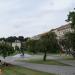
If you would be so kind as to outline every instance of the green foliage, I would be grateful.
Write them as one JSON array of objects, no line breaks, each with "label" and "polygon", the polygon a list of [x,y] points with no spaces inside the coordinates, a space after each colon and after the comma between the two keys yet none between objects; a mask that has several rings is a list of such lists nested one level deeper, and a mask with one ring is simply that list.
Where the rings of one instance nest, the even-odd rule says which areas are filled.
[{"label": "green foliage", "polygon": [[69,13],[67,21],[70,22],[71,22],[71,26],[74,30],[75,28],[75,11],[73,11],[69,12]]},{"label": "green foliage", "polygon": [[19,60],[17,61],[24,62],[33,63],[40,64],[53,65],[66,66],[70,66],[70,65],[59,62],[61,61],[56,60],[52,60],[48,59],[47,61],[44,61],[40,59],[33,59],[29,60]]},{"label": "green foliage", "polygon": [[53,53],[57,53],[59,49],[59,46],[57,41],[56,36],[54,32],[51,32],[47,33],[43,35],[42,36],[40,40],[41,40],[41,50],[45,51],[44,52],[44,56],[43,60],[46,61],[47,52]]},{"label": "green foliage", "polygon": [[44,44],[43,48],[44,48],[48,51],[46,52],[54,53],[58,52],[59,48],[58,42],[56,38],[56,34],[54,32],[50,32],[46,34],[41,37],[42,43],[43,46]]},{"label": "green foliage", "polygon": [[24,38],[23,36],[15,37],[17,36],[9,36],[11,37],[4,38],[0,38],[0,41],[4,40],[4,41],[12,43],[13,42],[15,42],[15,40],[18,40],[22,42],[26,41],[28,38]]},{"label": "green foliage", "polygon": [[24,37],[23,36],[19,36],[18,39],[19,41],[23,42],[24,41]]},{"label": "green foliage", "polygon": [[24,53],[26,49],[26,47],[24,43],[22,45],[21,43],[21,48],[20,48],[17,46],[15,46],[15,48],[16,52],[21,53],[24,57]]},{"label": "green foliage", "polygon": [[[38,71],[30,69],[17,66],[9,65],[11,66],[3,67],[2,68],[2,74],[0,74],[1,75],[56,75],[54,74],[43,72]],[[1,66],[0,65],[0,67],[1,67]]]},{"label": "green foliage", "polygon": [[15,36],[11,36],[7,38],[6,37],[6,42],[12,42],[10,43],[15,42],[16,39],[17,41],[17,37]]},{"label": "green foliage", "polygon": [[25,50],[23,46],[21,46],[20,50],[20,54],[21,52],[24,57],[24,54]]},{"label": "green foliage", "polygon": [[46,60],[46,56],[47,52],[53,53],[57,53],[59,50],[59,46],[57,41],[56,36],[54,32],[50,32],[48,33],[47,33],[41,36],[39,40],[35,40],[31,39],[26,42],[26,46],[29,51],[35,53],[40,52],[44,52],[44,62]]},{"label": "green foliage", "polygon": [[31,40],[28,40],[26,44],[27,48],[30,52],[37,53],[38,51],[38,40],[34,40],[30,39]]},{"label": "green foliage", "polygon": [[66,40],[68,40],[68,41],[67,45],[71,48],[73,49],[71,50],[75,50],[75,32],[68,32],[70,33],[66,33],[65,36]]},{"label": "green foliage", "polygon": [[[68,50],[71,54],[71,51],[75,51],[75,11],[74,10],[70,12],[69,12],[68,16],[67,21],[70,22],[71,26],[74,31],[73,32],[69,32],[64,35],[64,39],[60,42],[63,42],[61,43],[64,48],[65,50],[66,48],[66,52]],[[74,53],[74,55],[75,55],[75,54]]]},{"label": "green foliage", "polygon": [[15,52],[20,53],[20,48],[17,46],[15,46]]},{"label": "green foliage", "polygon": [[64,35],[64,39],[60,40],[60,43],[63,47],[65,51],[66,49],[67,54],[72,54],[74,57],[75,55],[73,52],[75,51],[75,32],[69,32]]},{"label": "green foliage", "polygon": [[0,53],[2,56],[4,58],[8,56],[9,56],[14,53],[14,51],[13,47],[10,46],[6,44],[2,43],[1,45],[0,43]]}]

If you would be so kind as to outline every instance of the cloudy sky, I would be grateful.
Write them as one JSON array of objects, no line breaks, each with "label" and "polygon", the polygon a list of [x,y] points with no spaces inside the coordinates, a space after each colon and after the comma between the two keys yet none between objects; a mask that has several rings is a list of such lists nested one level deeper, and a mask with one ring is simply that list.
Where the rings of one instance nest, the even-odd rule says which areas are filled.
[{"label": "cloudy sky", "polygon": [[48,31],[51,29],[58,27],[64,24],[66,24],[65,19],[67,19],[67,15],[70,10],[74,10],[72,9],[75,8],[75,0],[0,0],[0,37],[16,36],[17,36],[23,35],[25,37],[29,37]]}]

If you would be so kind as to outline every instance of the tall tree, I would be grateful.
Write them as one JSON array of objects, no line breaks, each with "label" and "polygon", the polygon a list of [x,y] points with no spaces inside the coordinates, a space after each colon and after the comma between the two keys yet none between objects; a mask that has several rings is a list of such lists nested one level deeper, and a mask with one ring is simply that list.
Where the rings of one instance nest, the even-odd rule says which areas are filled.
[{"label": "tall tree", "polygon": [[18,39],[19,41],[23,42],[24,41],[24,37],[23,36],[19,36]]},{"label": "tall tree", "polygon": [[[72,33],[68,33],[68,35],[66,35],[67,39],[71,42],[72,50],[75,51],[75,8],[73,11],[69,12],[68,16],[67,21],[70,22],[71,26],[74,31]],[[73,54],[75,57],[75,52]],[[67,44],[69,45],[68,42]]]},{"label": "tall tree", "polygon": [[6,37],[6,42],[11,42],[9,43],[15,42],[16,39],[17,41],[17,37],[15,36],[11,36],[7,38]]},{"label": "tall tree", "polygon": [[48,33],[47,33],[43,35],[42,34],[41,40],[42,44],[41,42],[42,47],[41,47],[44,52],[44,56],[43,60],[46,61],[47,52],[55,53],[58,52],[59,48],[59,46],[57,42],[56,36],[54,32],[50,32]]},{"label": "tall tree", "polygon": [[75,11],[71,11],[70,13],[69,11],[68,18],[69,19],[65,20],[71,23],[71,27],[75,30]]}]

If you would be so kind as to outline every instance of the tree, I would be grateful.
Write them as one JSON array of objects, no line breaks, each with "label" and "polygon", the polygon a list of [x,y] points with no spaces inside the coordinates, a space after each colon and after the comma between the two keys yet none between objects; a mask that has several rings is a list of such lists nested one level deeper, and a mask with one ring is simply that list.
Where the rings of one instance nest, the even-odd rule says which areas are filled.
[{"label": "tree", "polygon": [[41,41],[41,46],[43,47],[41,47],[44,52],[44,55],[43,60],[46,61],[47,52],[55,53],[58,52],[59,48],[58,42],[57,41],[56,36],[54,32],[51,32],[47,33],[43,35],[42,34]]},{"label": "tree", "polygon": [[26,42],[31,38],[27,37],[23,39],[25,40],[24,41]]},{"label": "tree", "polygon": [[60,44],[62,45],[64,50],[66,50],[64,51],[68,53],[66,54],[72,54],[74,58],[75,56],[75,33],[73,32],[69,32],[65,34],[63,39],[60,40]]},{"label": "tree", "polygon": [[[74,31],[70,33],[69,32],[67,36],[66,34],[67,40],[71,41],[70,42],[72,47],[73,52],[74,51],[73,55],[75,56],[75,11],[74,10],[70,12],[69,12],[68,16],[67,21],[70,22],[71,26]],[[67,44],[69,45],[68,42]]]},{"label": "tree", "polygon": [[67,44],[71,50],[70,53],[71,54],[72,54],[74,58],[75,56],[75,32],[69,32],[71,33],[67,33],[65,36],[65,37],[68,41]]},{"label": "tree", "polygon": [[68,18],[66,21],[68,22],[71,22],[71,26],[75,31],[75,11],[71,11],[70,13],[69,11]]},{"label": "tree", "polygon": [[13,54],[15,50],[13,49],[14,48],[6,44],[2,43],[1,45],[0,43],[0,53],[5,60],[5,57],[9,56]]},{"label": "tree", "polygon": [[15,42],[16,39],[17,41],[17,37],[15,36],[11,36],[7,38],[6,37],[6,42],[11,42],[9,43]]},{"label": "tree", "polygon": [[20,53],[20,48],[17,46],[15,46],[15,51]]},{"label": "tree", "polygon": [[21,43],[20,54],[21,52],[23,57],[24,55],[24,53],[26,49],[26,43],[24,42]]},{"label": "tree", "polygon": [[65,39],[60,39],[59,42],[64,52],[67,52],[65,53],[70,54],[71,48],[72,48],[71,43],[68,39],[64,38]]},{"label": "tree", "polygon": [[7,40],[3,37],[4,38],[0,38],[0,41],[4,40],[3,41]]},{"label": "tree", "polygon": [[23,36],[19,36],[18,39],[19,41],[23,42],[24,41],[24,37]]},{"label": "tree", "polygon": [[38,48],[37,42],[38,44],[38,40],[33,40],[31,39],[27,41],[26,44],[27,48],[30,52],[37,53],[38,52],[37,48],[38,50],[37,46]]}]

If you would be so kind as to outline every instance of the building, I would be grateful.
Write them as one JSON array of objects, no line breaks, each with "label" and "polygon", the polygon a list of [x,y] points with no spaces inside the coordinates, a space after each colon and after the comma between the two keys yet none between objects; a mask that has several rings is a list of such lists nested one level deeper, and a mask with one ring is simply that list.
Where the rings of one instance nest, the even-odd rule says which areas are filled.
[{"label": "building", "polygon": [[39,40],[41,36],[42,35],[37,35],[32,37],[29,39],[35,40]]},{"label": "building", "polygon": [[21,42],[18,40],[14,40],[16,41],[11,43],[9,42],[5,42],[3,39],[2,41],[1,39],[0,44],[6,44],[13,47],[15,50],[16,45],[20,50],[21,46]]},{"label": "building", "polygon": [[46,33],[50,32],[50,31],[55,32],[56,36],[57,34],[57,39],[63,38],[64,34],[68,32],[73,32],[73,29],[72,29],[70,24],[65,24],[67,25],[63,25],[55,29],[53,29],[49,31],[48,32],[44,33],[31,37],[31,39],[38,40],[39,40],[41,36],[46,34]]},{"label": "building", "polygon": [[1,44],[6,42],[4,40],[0,40],[0,44]]},{"label": "building", "polygon": [[63,38],[64,34],[68,32],[73,32],[73,29],[72,29],[70,24],[65,24],[67,25],[64,25],[55,29],[50,30],[54,32],[55,32],[57,36],[57,39]]},{"label": "building", "polygon": [[19,40],[15,40],[15,42],[12,42],[12,46],[15,50],[16,45],[20,50],[21,46],[21,42]]},{"label": "building", "polygon": [[35,40],[39,40],[42,36],[46,35],[49,31],[41,34],[39,34],[30,38],[31,39]]},{"label": "building", "polygon": [[5,42],[4,40],[0,40],[0,44],[6,44],[10,46],[11,46],[11,43],[9,42]]}]

